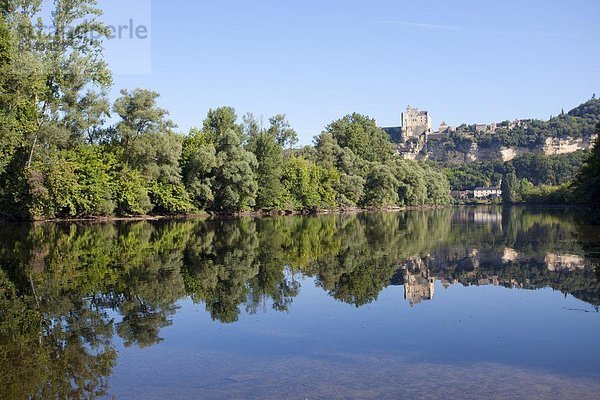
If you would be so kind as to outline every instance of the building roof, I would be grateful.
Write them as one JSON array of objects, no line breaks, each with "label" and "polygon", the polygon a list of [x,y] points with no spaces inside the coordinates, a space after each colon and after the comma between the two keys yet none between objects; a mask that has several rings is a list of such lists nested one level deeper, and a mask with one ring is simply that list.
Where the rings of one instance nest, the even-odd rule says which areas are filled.
[{"label": "building roof", "polygon": [[501,190],[497,187],[478,187],[474,189],[477,191],[486,191]]}]

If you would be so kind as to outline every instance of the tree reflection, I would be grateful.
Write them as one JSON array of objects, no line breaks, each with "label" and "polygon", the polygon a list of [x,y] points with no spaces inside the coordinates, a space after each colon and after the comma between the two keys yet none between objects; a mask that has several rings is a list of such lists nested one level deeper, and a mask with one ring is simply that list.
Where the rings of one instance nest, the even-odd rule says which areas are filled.
[{"label": "tree reflection", "polygon": [[116,360],[115,335],[127,346],[149,347],[161,341],[161,330],[171,324],[179,302],[187,297],[203,305],[214,320],[224,323],[236,322],[243,312],[251,314],[271,310],[288,313],[301,290],[302,276],[314,278],[315,283],[336,300],[357,307],[371,303],[390,285],[404,285],[407,300],[412,304],[433,298],[437,280],[444,285],[497,285],[533,289],[549,287],[574,296],[596,306],[600,305],[599,230],[577,211],[500,208],[489,207],[318,217],[284,217],[222,221],[143,222],[82,225],[67,224],[0,227],[0,382],[0,398],[99,398],[109,394],[109,377]]},{"label": "tree reflection", "polygon": [[5,271],[0,271],[0,344],[0,380],[3,384],[0,388],[0,398],[13,399],[29,398],[40,399],[84,399],[100,397],[107,394],[109,377],[116,358],[116,352],[111,342],[113,331],[112,322],[105,313],[94,310],[89,302],[82,298],[70,297],[62,301],[59,307],[61,313],[57,314],[47,300],[41,300],[30,294],[19,294],[17,289],[7,277]]},{"label": "tree reflection", "polygon": [[186,250],[186,266],[183,273],[187,291],[195,302],[204,302],[213,319],[225,322],[234,322],[238,319],[239,311],[238,306],[245,302],[249,286],[248,281],[258,274],[257,251],[259,246],[255,223],[249,219],[234,223],[225,221],[207,224],[200,224]]}]

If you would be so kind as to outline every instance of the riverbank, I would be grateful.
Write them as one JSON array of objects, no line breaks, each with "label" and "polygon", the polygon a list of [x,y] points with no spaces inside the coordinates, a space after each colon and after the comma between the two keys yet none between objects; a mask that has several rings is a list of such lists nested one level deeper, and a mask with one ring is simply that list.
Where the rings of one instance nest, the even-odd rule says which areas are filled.
[{"label": "riverbank", "polygon": [[358,207],[348,208],[324,209],[310,210],[265,211],[223,212],[205,212],[189,214],[142,215],[132,216],[113,216],[91,217],[63,218],[42,219],[34,220],[29,219],[9,218],[5,216],[0,216],[0,221],[7,222],[38,223],[94,222],[92,223],[117,222],[154,221],[183,220],[202,219],[211,220],[245,218],[267,218],[281,216],[306,216],[329,215],[348,215],[371,212],[392,212],[422,210],[441,209],[454,206],[450,204],[442,206],[433,206],[427,205],[421,206],[399,207],[369,208],[362,208]]}]

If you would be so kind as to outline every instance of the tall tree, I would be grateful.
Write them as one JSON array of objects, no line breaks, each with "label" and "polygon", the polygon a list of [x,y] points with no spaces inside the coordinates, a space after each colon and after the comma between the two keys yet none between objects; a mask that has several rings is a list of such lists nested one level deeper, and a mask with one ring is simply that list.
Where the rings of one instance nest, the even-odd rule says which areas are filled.
[{"label": "tall tree", "polygon": [[114,140],[118,147],[120,156],[126,167],[139,172],[147,182],[147,186],[154,204],[164,211],[188,211],[191,207],[181,179],[180,166],[183,138],[172,131],[176,124],[167,118],[169,112],[157,106],[158,93],[147,90],[137,89],[131,92],[125,90],[121,91],[122,96],[116,100],[113,109],[121,118],[114,131]]},{"label": "tall tree", "polygon": [[257,167],[256,157],[250,152],[243,148],[239,132],[230,129],[221,135],[218,140],[216,146],[217,156],[217,166],[215,169],[215,177],[213,185],[213,192],[215,197],[214,208],[220,211],[232,212],[248,210],[255,205],[256,195],[258,188],[254,171]]},{"label": "tall tree", "polygon": [[[97,19],[101,14],[94,0],[55,0],[49,10],[42,6],[44,2],[40,0],[4,0],[2,4],[3,26],[1,30],[3,39],[0,81],[0,128],[3,132],[0,140],[0,179],[2,205],[13,213],[28,215],[34,197],[49,190],[46,173],[55,167],[50,163],[63,166],[69,171],[73,168],[55,153],[60,150],[74,147],[81,143],[79,135],[89,126],[77,115],[96,105],[112,82],[111,75],[102,56],[102,41],[109,33],[108,28]],[[58,186],[67,187],[58,180],[71,174],[52,176]],[[9,173],[1,174],[6,168],[10,168]],[[81,123],[73,124],[77,119]]]},{"label": "tall tree", "polygon": [[291,148],[295,146],[298,142],[298,137],[296,131],[292,129],[290,124],[287,120],[285,114],[278,114],[269,119],[270,125],[268,132],[276,138],[276,142],[281,146],[285,148]]},{"label": "tall tree", "polygon": [[219,107],[218,109],[210,109],[203,123],[203,131],[206,135],[209,142],[216,144],[222,136],[229,134],[230,130],[234,132],[243,143],[242,130],[242,126],[237,123],[237,115],[234,108],[230,107]]},{"label": "tall tree", "polygon": [[578,203],[591,205],[595,207],[600,207],[600,123],[595,130],[598,135],[591,155],[576,178],[573,187],[574,202]]},{"label": "tall tree", "polygon": [[336,140],[340,147],[350,149],[357,155],[365,160],[374,162],[387,162],[391,160],[395,152],[394,148],[387,135],[383,130],[378,127],[375,120],[361,114],[353,113],[333,122],[326,128],[325,133],[329,133]]},{"label": "tall tree", "polygon": [[142,167],[138,161],[134,159],[137,152],[136,148],[148,135],[172,132],[175,124],[167,118],[169,112],[157,106],[157,101],[159,94],[155,92],[143,89],[136,89],[131,92],[125,89],[121,91],[121,97],[114,102],[113,110],[121,119],[116,126],[114,139],[120,146],[123,153],[124,161],[134,167]]},{"label": "tall tree", "polygon": [[[90,108],[96,108],[98,102],[112,83],[111,73],[103,57],[102,41],[110,34],[109,28],[98,19],[103,13],[97,6],[97,0],[55,0],[48,21],[38,19],[42,9],[43,0],[7,0],[5,4],[8,11],[7,18],[10,29],[14,32],[20,51],[17,63],[30,79],[44,84],[28,84],[17,89],[34,97],[37,110],[37,119],[34,130],[26,139],[28,150],[26,166],[30,167],[38,150],[50,150],[75,144],[71,142],[72,138],[85,131],[86,127],[80,115]],[[80,120],[78,127],[85,129],[70,130],[68,121]]]},{"label": "tall tree", "polygon": [[0,13],[0,175],[2,175],[6,167],[10,162],[17,147],[22,137],[16,128],[14,111],[15,97],[11,90],[10,73],[11,62],[14,54],[14,48],[12,44],[11,36],[5,21],[5,17],[4,13]]},{"label": "tall tree", "polygon": [[343,150],[331,133],[323,133],[315,138],[316,158],[318,163],[324,167],[333,168],[337,167],[340,163],[340,159],[342,156]]},{"label": "tall tree", "polygon": [[510,170],[503,178],[501,187],[502,191],[502,199],[505,204],[515,204],[521,201],[520,194],[520,182],[514,170]]},{"label": "tall tree", "polygon": [[258,190],[256,204],[256,208],[268,210],[280,209],[284,206],[285,200],[285,191],[281,182],[283,163],[283,151],[282,146],[278,143],[275,135],[269,131],[265,132],[263,131],[257,133],[250,137],[248,145],[248,149],[254,154],[257,160],[257,166],[256,173],[258,185]]},{"label": "tall tree", "polygon": [[183,144],[183,150],[181,163],[183,180],[186,188],[195,206],[200,209],[207,209],[211,208],[215,200],[213,191],[215,172],[217,165],[216,150],[214,144],[208,142],[206,135],[201,131],[197,129],[191,129]]}]

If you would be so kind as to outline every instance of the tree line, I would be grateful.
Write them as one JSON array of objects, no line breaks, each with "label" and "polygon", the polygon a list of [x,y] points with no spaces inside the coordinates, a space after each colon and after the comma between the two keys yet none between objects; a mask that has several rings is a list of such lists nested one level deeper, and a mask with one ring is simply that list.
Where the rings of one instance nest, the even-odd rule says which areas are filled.
[{"label": "tree line", "polygon": [[598,137],[592,149],[568,154],[549,156],[533,153],[525,154],[507,163],[496,161],[464,164],[460,165],[446,165],[444,171],[450,183],[452,190],[469,190],[479,186],[500,185],[502,189],[504,204],[511,204],[527,203],[532,204],[577,205],[600,207],[600,124],[598,124],[595,133]]},{"label": "tree line", "polygon": [[514,169],[507,170],[502,182],[503,200],[506,204],[524,203],[541,204],[563,204],[585,205],[595,207],[600,207],[600,123],[595,131],[599,135],[591,151],[575,174],[571,178],[551,184],[536,185],[524,178],[520,179]]},{"label": "tree line", "polygon": [[586,139],[593,135],[597,126],[600,122],[600,99],[596,99],[594,94],[593,98],[580,105],[567,113],[563,111],[557,116],[551,117],[548,121],[534,120],[525,120],[523,125],[511,129],[502,123],[494,134],[485,134],[478,138],[478,144],[483,147],[488,147],[502,145],[509,147],[526,147],[530,148],[544,145],[547,138],[582,138]]},{"label": "tree line", "polygon": [[457,148],[463,148],[456,139],[466,134],[472,136],[472,142],[476,142],[478,146],[485,148],[504,146],[508,147],[539,148],[544,145],[548,138],[579,138],[588,139],[594,134],[596,126],[600,121],[600,101],[595,96],[568,112],[563,111],[558,115],[546,120],[538,120],[534,119],[522,120],[514,127],[509,121],[504,121],[498,124],[497,129],[493,132],[479,133],[474,125],[469,126],[463,125],[457,128],[458,135],[452,135]]},{"label": "tree line", "polygon": [[499,161],[488,161],[455,165],[445,165],[444,170],[449,180],[452,190],[471,190],[476,187],[500,185],[503,178],[507,173],[514,172],[518,180],[526,180],[534,186],[546,185],[551,186],[556,186],[574,179],[592,153],[588,150],[581,150],[573,153],[548,156],[540,153],[526,153],[506,163]]},{"label": "tree line", "polygon": [[[244,218],[237,220],[133,221],[98,224],[22,224],[0,227],[0,379],[0,398],[107,398],[110,392],[109,377],[116,364],[117,343],[144,348],[161,343],[161,330],[171,325],[182,299],[188,298],[203,306],[212,319],[220,323],[233,323],[245,314],[290,311],[302,288],[314,284],[332,299],[354,307],[362,307],[377,300],[383,290],[393,284],[404,285],[403,275],[397,273],[407,267],[421,265],[408,273],[420,273],[423,266],[438,278],[467,285],[476,285],[494,276],[509,284],[515,280],[529,289],[551,287],[596,306],[600,305],[600,290],[594,246],[580,240],[583,226],[594,222],[586,211],[547,210],[543,212],[518,208],[488,208],[489,214],[502,213],[502,229],[492,224],[466,223],[483,210],[449,208],[395,213],[373,213],[311,217]],[[584,268],[550,270],[544,261],[549,253],[578,255],[584,260]],[[502,260],[507,247],[519,253],[519,259],[509,262]]]},{"label": "tree line", "polygon": [[348,115],[329,124],[310,147],[297,148],[298,136],[283,114],[271,117],[266,128],[251,113],[239,118],[232,107],[211,109],[198,127],[185,134],[178,133],[166,110],[158,106],[159,94],[147,89],[122,90],[119,98],[111,104],[107,93],[112,87],[112,74],[102,55],[102,39],[110,32],[99,19],[102,12],[94,0],[56,0],[47,24],[52,30],[45,29],[36,21],[42,10],[42,1],[6,0],[0,3],[0,212],[6,216],[31,219],[179,213],[261,211],[310,211],[342,207],[371,207],[440,205],[448,203],[449,184],[436,167],[402,160],[396,154],[394,146],[373,119],[359,114]]}]

